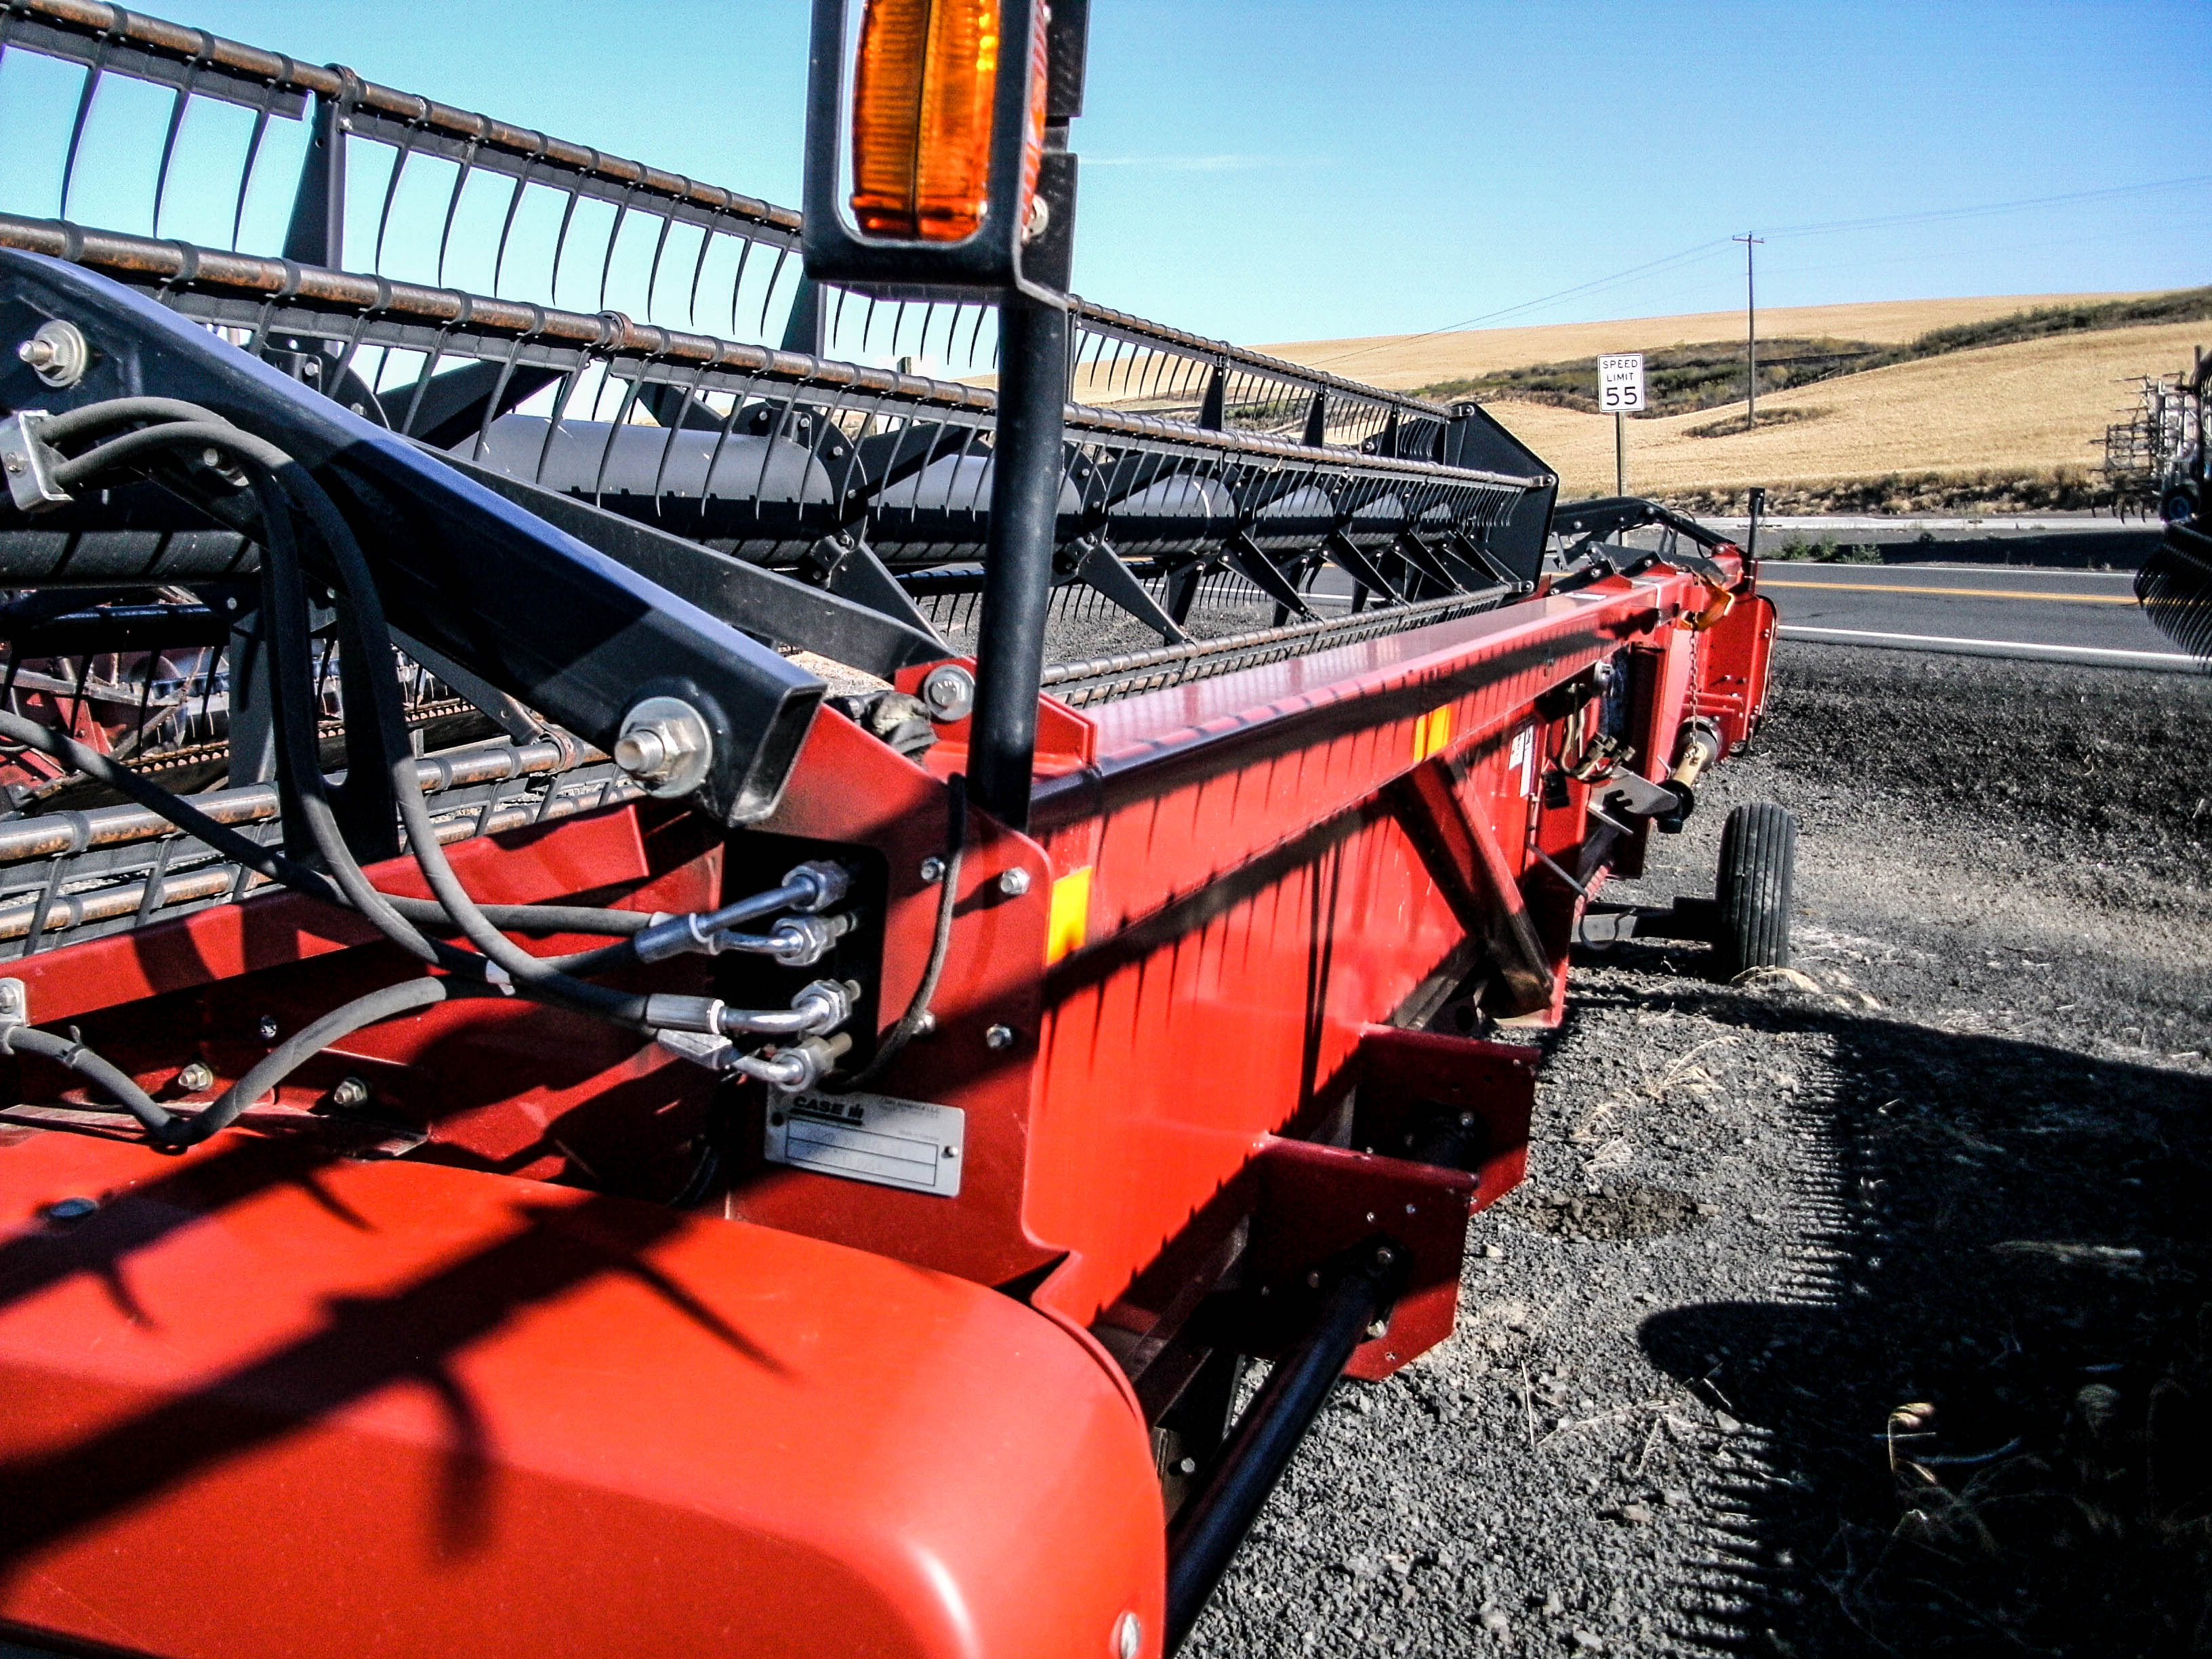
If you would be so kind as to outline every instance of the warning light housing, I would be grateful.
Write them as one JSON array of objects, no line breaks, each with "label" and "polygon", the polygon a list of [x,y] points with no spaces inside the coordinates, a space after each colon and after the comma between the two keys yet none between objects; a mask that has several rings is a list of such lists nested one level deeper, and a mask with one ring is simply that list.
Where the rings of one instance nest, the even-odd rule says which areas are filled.
[{"label": "warning light housing", "polygon": [[[1053,27],[1046,0],[862,0],[856,52],[846,54],[849,0],[816,0],[807,144],[805,247],[808,273],[817,280],[896,297],[1002,298],[1016,290],[1053,303],[1065,302],[1067,220],[1073,205],[1073,157],[1047,152],[1047,125],[1074,112],[1054,109]],[[1060,0],[1063,8],[1082,11],[1081,0]]]}]

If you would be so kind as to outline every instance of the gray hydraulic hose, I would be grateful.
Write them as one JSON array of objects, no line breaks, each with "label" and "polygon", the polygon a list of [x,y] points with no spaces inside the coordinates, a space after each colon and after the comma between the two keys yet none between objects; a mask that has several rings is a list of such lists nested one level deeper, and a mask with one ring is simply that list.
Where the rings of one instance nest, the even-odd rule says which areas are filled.
[{"label": "gray hydraulic hose", "polygon": [[482,993],[472,982],[425,976],[386,987],[339,1006],[282,1042],[185,1127],[186,1145],[204,1140],[234,1122],[243,1112],[301,1066],[340,1039],[370,1024],[459,996]]},{"label": "gray hydraulic hose", "polygon": [[155,1102],[127,1074],[76,1040],[27,1026],[0,1032],[0,1052],[11,1051],[37,1054],[57,1062],[84,1076],[106,1091],[110,1097],[148,1130],[157,1144],[176,1146],[176,1132],[183,1127]]}]

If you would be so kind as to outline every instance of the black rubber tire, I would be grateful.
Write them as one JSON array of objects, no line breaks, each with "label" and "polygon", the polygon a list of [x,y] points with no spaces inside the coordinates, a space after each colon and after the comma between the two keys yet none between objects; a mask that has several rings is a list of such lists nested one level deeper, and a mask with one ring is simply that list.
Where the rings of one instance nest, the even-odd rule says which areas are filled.
[{"label": "black rubber tire", "polygon": [[1759,802],[1735,807],[1725,820],[1720,847],[1716,896],[1719,912],[1715,939],[1720,976],[1729,980],[1752,968],[1790,966],[1790,921],[1796,829],[1793,817],[1778,803]]}]

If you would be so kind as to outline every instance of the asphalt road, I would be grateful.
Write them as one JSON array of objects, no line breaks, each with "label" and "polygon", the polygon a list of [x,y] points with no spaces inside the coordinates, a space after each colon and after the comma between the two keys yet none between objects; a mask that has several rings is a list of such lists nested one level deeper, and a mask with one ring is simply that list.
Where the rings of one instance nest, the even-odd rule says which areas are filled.
[{"label": "asphalt road", "polygon": [[[1760,563],[1760,587],[1778,607],[1784,636],[1818,643],[2192,672],[2196,665],[2150,624],[2133,595],[2133,572],[1977,564],[1849,565],[1768,559]],[[1312,592],[1325,614],[1349,605],[1351,578],[1332,568],[1322,572]]]},{"label": "asphalt road", "polygon": [[2188,661],[2150,624],[2133,596],[2131,572],[1972,565],[1856,566],[1770,561],[1762,563],[1759,586],[1778,606],[1784,636],[1837,644],[1884,645],[1994,655],[2043,656],[2147,666],[2185,666]]}]

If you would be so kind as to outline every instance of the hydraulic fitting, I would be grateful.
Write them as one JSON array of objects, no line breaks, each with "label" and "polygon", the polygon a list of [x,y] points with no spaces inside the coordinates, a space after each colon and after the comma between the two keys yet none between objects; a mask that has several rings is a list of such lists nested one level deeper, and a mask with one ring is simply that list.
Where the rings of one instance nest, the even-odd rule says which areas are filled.
[{"label": "hydraulic fitting", "polygon": [[811,982],[794,997],[788,1011],[757,1011],[724,1008],[720,1017],[720,1030],[728,1035],[827,1035],[849,1020],[860,992],[855,982],[824,979]]},{"label": "hydraulic fitting", "polygon": [[[753,949],[765,954],[775,954],[773,945],[744,945],[736,941],[757,937],[734,933],[736,925],[787,908],[805,913],[820,912],[839,902],[851,891],[851,876],[843,867],[824,860],[801,864],[788,872],[781,886],[713,911],[669,917],[634,936],[632,948],[641,961],[657,962],[686,952],[716,954],[727,948]],[[849,921],[838,927],[833,939],[850,928]],[[819,957],[787,965],[809,965]]]},{"label": "hydraulic fitting", "polygon": [[730,1068],[758,1079],[781,1092],[792,1093],[811,1088],[834,1070],[838,1060],[852,1047],[850,1036],[842,1033],[832,1037],[812,1036],[798,1044],[779,1049],[771,1056],[738,1055],[730,1062]]},{"label": "hydraulic fitting", "polygon": [[811,896],[793,901],[791,907],[804,913],[817,913],[829,909],[848,895],[852,885],[850,874],[843,866],[827,860],[811,860],[793,868],[784,877],[783,886],[787,890],[811,887]]}]

